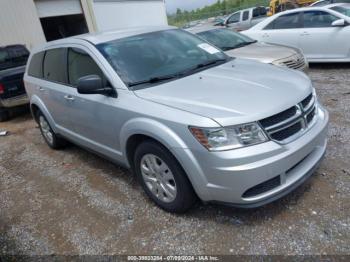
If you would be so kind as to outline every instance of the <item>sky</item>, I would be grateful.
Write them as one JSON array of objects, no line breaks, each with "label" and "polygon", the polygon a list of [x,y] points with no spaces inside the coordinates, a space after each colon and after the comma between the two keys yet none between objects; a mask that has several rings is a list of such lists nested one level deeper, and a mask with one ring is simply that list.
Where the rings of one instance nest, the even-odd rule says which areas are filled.
[{"label": "sky", "polygon": [[194,9],[203,7],[207,5],[213,4],[214,3],[218,1],[216,0],[165,0],[166,4],[167,12],[171,14],[176,12],[176,9],[179,8],[184,9],[189,11]]}]

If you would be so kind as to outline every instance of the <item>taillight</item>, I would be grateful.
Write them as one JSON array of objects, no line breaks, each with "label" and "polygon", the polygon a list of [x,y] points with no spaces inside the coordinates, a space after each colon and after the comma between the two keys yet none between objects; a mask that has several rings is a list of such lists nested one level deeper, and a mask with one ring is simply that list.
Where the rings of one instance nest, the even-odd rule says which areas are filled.
[{"label": "taillight", "polygon": [[3,84],[1,82],[0,84],[0,95],[5,93],[5,88]]}]

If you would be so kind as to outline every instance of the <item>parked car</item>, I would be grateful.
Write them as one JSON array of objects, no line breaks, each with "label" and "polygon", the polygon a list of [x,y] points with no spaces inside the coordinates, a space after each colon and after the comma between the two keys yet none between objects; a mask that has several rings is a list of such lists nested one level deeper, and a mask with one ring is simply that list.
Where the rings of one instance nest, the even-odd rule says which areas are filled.
[{"label": "parked car", "polygon": [[33,51],[24,77],[26,89],[30,97],[31,109],[47,144],[54,149],[64,146],[66,139],[100,154],[133,170],[148,196],[163,209],[174,212],[183,212],[192,206],[198,196],[203,201],[222,202],[241,207],[256,207],[278,199],[297,187],[311,175],[321,160],[326,148],[328,113],[318,101],[310,79],[304,74],[295,70],[289,70],[245,59],[233,59],[195,35],[172,27],[146,27],[110,32],[84,35],[55,41]]},{"label": "parked car", "polygon": [[216,26],[223,26],[225,24],[226,18],[222,16],[223,17],[219,17],[215,18],[214,22],[213,20],[213,25]]},{"label": "parked car", "polygon": [[256,60],[261,62],[299,70],[306,70],[308,67],[308,63],[301,51],[295,48],[278,45],[259,42],[237,32],[224,28],[199,27],[188,30],[188,31],[196,34],[208,42],[224,51],[228,55],[232,57],[236,57]]},{"label": "parked car", "polygon": [[350,25],[350,17],[340,13],[327,7],[311,7],[296,9],[280,13],[267,19],[261,23],[243,33],[248,36],[259,41],[290,46],[300,48],[309,62],[350,62]]},{"label": "parked car", "polygon": [[311,4],[310,6],[315,7],[325,6],[330,4],[341,3],[350,3],[350,0],[319,0],[321,1],[317,1]]},{"label": "parked car", "polygon": [[255,7],[242,10],[236,12],[229,16],[226,20],[223,25],[224,25],[238,31],[246,30],[257,24],[267,18],[267,11],[266,7],[260,6],[262,7]]},{"label": "parked car", "polygon": [[29,103],[28,97],[25,92],[23,81],[23,77],[25,70],[25,66],[27,62],[29,55],[29,51],[22,45],[12,45],[0,47],[0,122],[8,120],[10,115],[10,111],[15,107]]},{"label": "parked car", "polygon": [[324,7],[337,12],[348,17],[350,17],[350,4],[334,4]]}]

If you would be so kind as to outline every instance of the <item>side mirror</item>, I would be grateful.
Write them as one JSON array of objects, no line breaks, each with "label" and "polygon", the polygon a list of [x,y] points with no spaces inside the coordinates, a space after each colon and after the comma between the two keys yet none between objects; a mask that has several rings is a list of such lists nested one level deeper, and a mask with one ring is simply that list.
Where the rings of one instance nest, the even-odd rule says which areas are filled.
[{"label": "side mirror", "polygon": [[332,27],[342,27],[347,25],[346,21],[343,19],[339,19],[333,22],[332,23]]},{"label": "side mirror", "polygon": [[108,87],[104,86],[103,82],[100,76],[96,75],[87,75],[89,76],[82,77],[78,80],[77,91],[81,94],[95,94],[112,95],[116,93],[114,89],[112,87]]}]

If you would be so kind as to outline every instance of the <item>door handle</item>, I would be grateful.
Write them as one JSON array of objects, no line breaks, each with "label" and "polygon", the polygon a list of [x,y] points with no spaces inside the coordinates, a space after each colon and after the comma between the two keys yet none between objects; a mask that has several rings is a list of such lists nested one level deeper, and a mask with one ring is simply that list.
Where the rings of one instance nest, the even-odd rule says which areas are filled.
[{"label": "door handle", "polygon": [[46,90],[42,87],[40,87],[37,89],[41,92],[45,91]]},{"label": "door handle", "polygon": [[270,36],[266,33],[265,33],[261,36],[264,37],[268,37]]},{"label": "door handle", "polygon": [[65,95],[64,98],[65,99],[69,101],[73,101],[76,99],[72,96],[70,95]]},{"label": "door handle", "polygon": [[301,36],[306,36],[311,35],[309,33],[305,31],[305,32],[302,33]]}]

